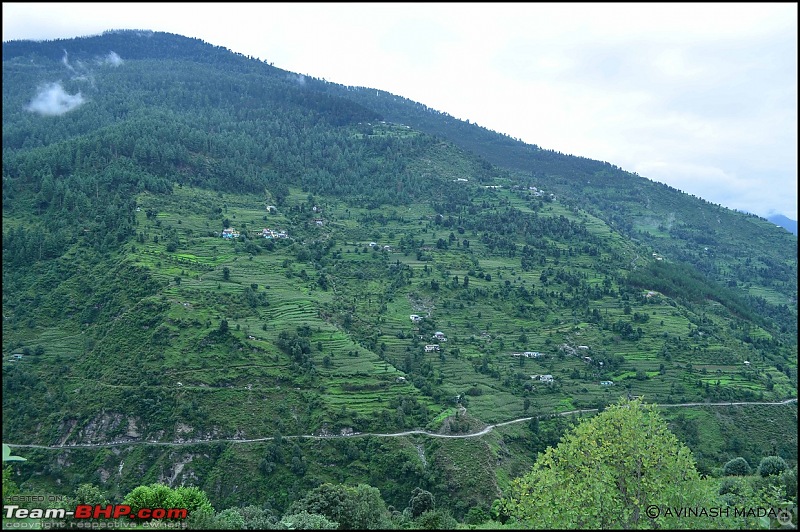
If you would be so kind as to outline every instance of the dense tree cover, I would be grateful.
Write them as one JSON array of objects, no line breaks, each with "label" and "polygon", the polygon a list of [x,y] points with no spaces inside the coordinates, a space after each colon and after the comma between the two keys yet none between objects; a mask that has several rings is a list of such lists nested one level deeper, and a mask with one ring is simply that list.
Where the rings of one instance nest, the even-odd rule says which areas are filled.
[{"label": "dense tree cover", "polygon": [[635,270],[628,275],[628,281],[630,285],[638,288],[656,290],[672,297],[683,298],[693,301],[714,300],[722,304],[734,314],[764,326],[769,326],[763,317],[752,311],[747,302],[739,295],[725,287],[711,282],[690,265],[660,261],[656,261],[643,268]]},{"label": "dense tree cover", "polygon": [[338,528],[344,530],[357,530],[386,528],[390,516],[387,508],[377,488],[362,484],[352,487],[341,485],[334,485],[326,483],[312,490],[300,500],[295,502],[289,509],[290,516],[304,511],[310,514],[319,514],[338,524]]},{"label": "dense tree cover", "polygon": [[[17,87],[15,98],[4,98],[4,109],[13,116],[6,119],[3,136],[4,152],[26,151],[24,158],[4,157],[4,176],[24,182],[40,183],[43,207],[52,201],[64,205],[59,195],[53,198],[52,182],[40,181],[41,169],[50,168],[53,180],[79,173],[94,181],[97,169],[104,168],[105,184],[166,192],[165,181],[198,184],[231,191],[260,191],[266,186],[279,186],[298,182],[314,192],[365,199],[375,204],[404,202],[429,193],[434,182],[406,169],[409,156],[421,155],[432,146],[432,139],[419,135],[367,135],[372,126],[359,124],[379,119],[375,113],[347,100],[303,89],[293,78],[246,75],[220,71],[215,64],[188,63],[179,59],[154,61],[144,59],[105,70],[86,91],[92,95],[92,101],[73,111],[86,122],[81,131],[64,131],[61,138],[56,138],[47,118],[35,120],[18,99],[25,89],[34,92],[36,84],[26,69],[4,68],[4,81]],[[157,103],[140,100],[142,94],[152,95]],[[56,146],[41,152],[29,151],[38,146]],[[122,110],[109,111],[111,105]]]}]

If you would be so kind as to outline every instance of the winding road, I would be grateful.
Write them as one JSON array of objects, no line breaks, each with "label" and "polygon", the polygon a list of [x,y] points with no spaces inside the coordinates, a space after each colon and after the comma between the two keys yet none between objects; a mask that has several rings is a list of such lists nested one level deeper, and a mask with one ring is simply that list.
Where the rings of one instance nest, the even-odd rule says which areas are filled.
[{"label": "winding road", "polygon": [[[528,421],[534,418],[545,419],[557,415],[564,416],[585,413],[598,412],[597,408],[581,409],[562,412],[549,415],[531,416],[488,425],[479,431],[463,434],[440,434],[422,430],[412,430],[393,433],[354,433],[350,435],[290,435],[280,437],[284,439],[326,439],[356,437],[397,437],[413,435],[421,435],[438,438],[449,438],[454,439],[479,437],[487,434],[498,427]],[[84,444],[46,445],[28,444],[16,444],[8,443],[10,448],[57,449],[94,448],[145,445],[177,447],[202,444],[217,443],[252,443],[270,441],[276,437],[262,437],[264,438],[246,439],[227,438],[217,439],[191,440],[172,442],[164,442],[140,440],[136,441],[119,441],[102,443]],[[796,397],[778,402],[729,402],[709,403],[697,402],[673,404],[654,404],[660,408],[741,406],[754,405],[784,405],[798,402]]]}]

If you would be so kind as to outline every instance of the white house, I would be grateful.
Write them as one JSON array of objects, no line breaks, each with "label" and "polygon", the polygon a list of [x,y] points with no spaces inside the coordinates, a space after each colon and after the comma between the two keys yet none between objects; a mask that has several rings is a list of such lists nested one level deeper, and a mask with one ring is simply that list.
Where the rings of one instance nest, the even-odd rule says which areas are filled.
[{"label": "white house", "polygon": [[602,381],[600,382],[601,386],[612,386],[614,385],[613,381]]},{"label": "white house", "polygon": [[433,336],[438,340],[442,341],[446,341],[447,340],[443,332],[439,331],[436,331]]},{"label": "white house", "polygon": [[266,228],[263,229],[261,234],[264,238],[268,239],[281,238],[288,238],[288,235],[285,230],[277,231],[272,229]]},{"label": "white house", "polygon": [[422,317],[418,315],[414,314],[412,314],[411,316],[410,314],[410,319],[413,323],[417,323],[421,321],[422,319]]},{"label": "white house", "polygon": [[425,352],[428,352],[439,351],[440,349],[439,345],[435,344],[431,344],[429,345],[425,345]]}]

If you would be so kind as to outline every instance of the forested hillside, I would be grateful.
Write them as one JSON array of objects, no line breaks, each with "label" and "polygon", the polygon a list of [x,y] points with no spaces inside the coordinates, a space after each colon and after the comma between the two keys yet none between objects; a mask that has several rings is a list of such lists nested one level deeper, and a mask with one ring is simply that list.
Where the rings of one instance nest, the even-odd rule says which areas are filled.
[{"label": "forested hillside", "polygon": [[[3,442],[20,445],[29,462],[15,467],[17,485],[67,494],[90,482],[116,501],[141,484],[200,486],[217,509],[256,505],[277,517],[312,508],[313,497],[325,498],[325,483],[364,487],[335,497],[373,500],[376,487],[387,506],[420,519],[429,495],[458,520],[510,519],[520,510],[491,506],[578,420],[558,414],[586,408],[594,413],[633,395],[657,404],[775,402],[797,397],[797,238],[766,220],[711,204],[607,163],[549,151],[470,124],[381,90],[342,86],[295,74],[194,39],[154,32],[120,31],[62,42],[3,42]],[[796,404],[664,410],[671,431],[694,452],[700,474],[720,477],[724,463],[739,457],[753,464],[773,454],[796,466]],[[467,436],[493,424],[530,417],[476,437],[378,436],[413,430],[444,436]],[[775,408],[771,423],[758,424],[751,408]]]}]

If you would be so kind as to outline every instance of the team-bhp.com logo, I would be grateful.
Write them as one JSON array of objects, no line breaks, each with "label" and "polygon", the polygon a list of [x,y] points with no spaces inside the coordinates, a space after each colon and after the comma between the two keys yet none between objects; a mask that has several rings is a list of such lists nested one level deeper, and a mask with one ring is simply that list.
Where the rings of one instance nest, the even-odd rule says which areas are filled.
[{"label": "team-bhp.com logo", "polygon": [[36,508],[22,508],[17,505],[4,505],[4,518],[9,519],[41,518],[50,519],[62,519],[69,517],[76,519],[118,519],[126,517],[133,519],[186,519],[188,515],[188,510],[184,508],[142,508],[135,511],[128,505],[93,505],[81,504],[73,511],[69,511],[62,508],[50,508],[46,509]]},{"label": "team-bhp.com logo", "polygon": [[188,510],[179,508],[156,508],[152,509],[148,508],[144,508],[140,509],[136,512],[132,512],[131,506],[125,505],[87,505],[83,504],[76,507],[74,515],[75,519],[91,519],[107,518],[116,519],[127,516],[131,519],[186,519],[188,515]]}]

